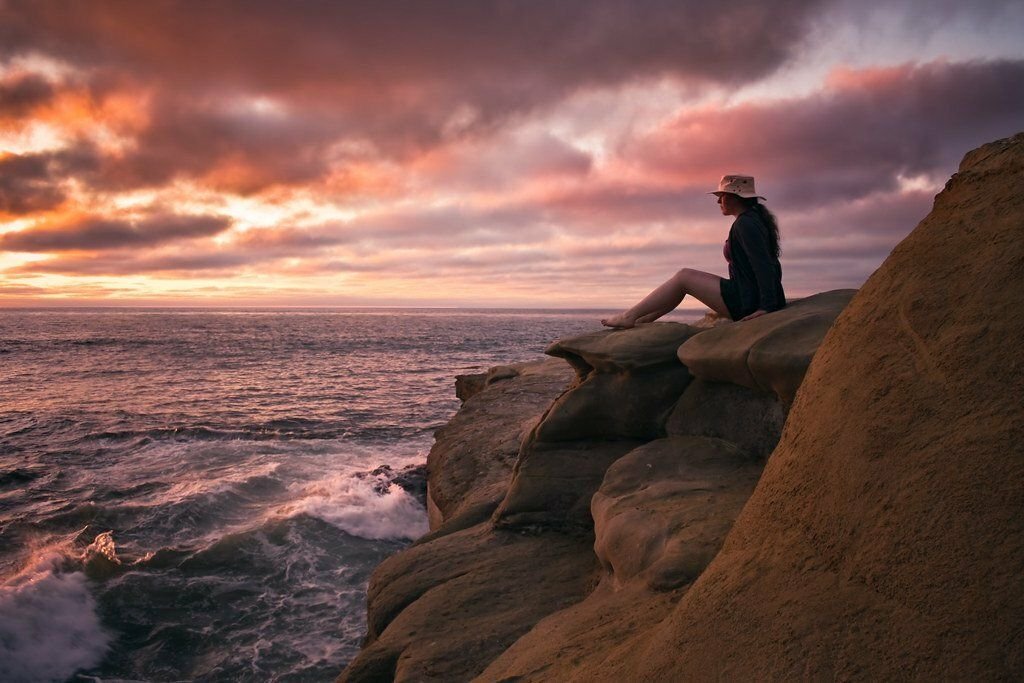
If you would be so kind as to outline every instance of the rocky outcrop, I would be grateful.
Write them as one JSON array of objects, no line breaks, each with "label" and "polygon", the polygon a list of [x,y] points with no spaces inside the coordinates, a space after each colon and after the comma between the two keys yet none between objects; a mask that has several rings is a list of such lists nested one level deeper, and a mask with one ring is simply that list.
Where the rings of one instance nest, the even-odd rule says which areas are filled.
[{"label": "rocky outcrop", "polygon": [[633,450],[610,467],[592,500],[595,534],[594,550],[608,580],[617,588],[638,580],[654,591],[672,590],[690,584],[713,558],[739,510],[750,495],[761,473],[762,463],[734,444],[720,439],[687,436],[659,439]]},{"label": "rocky outcrop", "polygon": [[609,465],[645,441],[664,435],[668,415],[690,380],[690,375],[675,355],[680,344],[700,330],[680,323],[657,323],[626,331],[604,330],[554,343],[545,352],[566,359],[577,372],[576,382],[552,404],[539,422],[522,442],[509,488],[493,519],[500,528],[551,528],[588,533],[591,527],[590,498],[601,482]]},{"label": "rocky outcrop", "polygon": [[636,678],[616,663],[633,655],[630,651],[645,640],[660,621],[666,617],[719,550],[721,544],[759,478],[763,464],[735,445],[719,439],[700,437],[670,437],[649,442],[612,464],[593,500],[595,538],[594,551],[601,563],[600,584],[584,599],[545,618],[501,654],[477,678],[481,681],[533,680],[540,681],[580,680],[588,681],[677,680]]},{"label": "rocky outcrop", "polygon": [[738,327],[726,326],[710,330],[688,341],[677,349],[679,358],[696,378],[728,383],[775,394],[786,406],[791,403],[815,352],[838,314],[849,302],[856,290],[833,290],[792,302],[784,309],[772,315],[756,318]]},{"label": "rocky outcrop", "polygon": [[970,153],[927,217],[858,293],[828,291],[752,321],[704,327],[662,324],[586,335],[552,346],[576,372],[566,389],[551,377],[516,395],[533,370],[498,370],[467,385],[465,405],[431,455],[430,490],[437,512],[432,534],[382,564],[371,581],[368,643],[342,680],[545,681],[863,679],[1014,679],[1024,667],[1024,518],[1024,410],[1024,366],[1012,341],[1024,337],[1021,218],[1024,214],[1024,135]]},{"label": "rocky outcrop", "polygon": [[786,417],[786,406],[773,394],[754,390],[738,385],[694,379],[676,404],[664,425],[669,436],[702,436],[726,440],[743,450],[752,458],[763,461],[775,447],[779,440]]},{"label": "rocky outcrop", "polygon": [[367,644],[338,680],[342,681],[467,681],[546,616],[577,603],[589,593],[595,581],[596,564],[588,540],[562,534],[519,535],[492,530],[486,523],[451,532],[432,536],[383,562],[375,572],[370,585]]},{"label": "rocky outcrop", "polygon": [[[676,355],[681,344],[717,326],[706,321],[699,326],[660,322],[623,331],[604,330],[557,342],[547,350],[552,360],[494,368],[486,373],[458,378],[457,389],[464,406],[448,425],[438,431],[428,462],[428,500],[432,533],[379,566],[370,583],[367,645],[340,680],[467,680],[518,656],[559,643],[577,653],[608,649],[592,637],[611,614],[630,619],[635,631],[645,628],[654,613],[666,614],[715,554],[752,488],[781,430],[786,409],[774,393],[694,378]],[[547,631],[578,631],[578,639],[545,640]]]},{"label": "rocky outcrop", "polygon": [[936,201],[933,211],[896,249],[853,299],[823,342],[797,395],[781,443],[718,556],[667,619],[624,662],[636,680],[695,678],[765,679],[808,678],[884,680],[1012,680],[1024,671],[1024,434],[1024,365],[1017,342],[1024,338],[1024,231],[1024,137],[1023,133],[969,153]]},{"label": "rocky outcrop", "polygon": [[507,490],[514,461],[521,441],[576,374],[562,360],[548,360],[500,367],[486,373],[460,377],[457,384],[464,403],[457,415],[437,433],[428,461],[428,507],[431,511],[431,532],[408,549],[389,558],[375,570],[368,591],[368,633],[364,649],[339,678],[343,681],[429,680],[446,681],[469,680],[546,615],[578,602],[592,590],[598,569],[590,538],[561,534],[523,534],[494,530],[488,519]]},{"label": "rocky outcrop", "polygon": [[428,457],[428,511],[431,530],[437,529],[447,520],[460,516],[475,523],[489,516],[505,496],[512,471],[522,442],[556,396],[565,389],[574,376],[573,370],[554,358],[546,361],[496,367],[484,374],[459,376],[456,382],[457,393],[464,403],[454,418],[435,433],[435,444]]}]

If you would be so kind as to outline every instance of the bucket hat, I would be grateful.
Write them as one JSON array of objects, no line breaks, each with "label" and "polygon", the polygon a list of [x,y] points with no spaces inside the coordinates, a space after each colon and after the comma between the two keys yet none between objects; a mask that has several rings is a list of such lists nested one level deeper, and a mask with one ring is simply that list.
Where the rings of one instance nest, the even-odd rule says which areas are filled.
[{"label": "bucket hat", "polygon": [[707,193],[718,195],[726,193],[735,194],[743,198],[754,198],[765,199],[764,197],[756,194],[754,182],[754,177],[743,175],[724,175],[720,181],[717,190]]}]

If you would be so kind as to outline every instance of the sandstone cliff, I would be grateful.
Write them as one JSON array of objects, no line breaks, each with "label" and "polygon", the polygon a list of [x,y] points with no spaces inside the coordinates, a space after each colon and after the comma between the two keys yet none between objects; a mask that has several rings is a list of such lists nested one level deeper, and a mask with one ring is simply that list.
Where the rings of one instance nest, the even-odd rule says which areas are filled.
[{"label": "sandstone cliff", "polygon": [[1017,345],[1024,334],[1019,302],[1024,294],[1024,134],[972,151],[936,200],[935,208],[860,290],[820,293],[756,320],[707,328],[661,322],[626,331],[603,331],[555,343],[547,352],[561,359],[501,368],[459,381],[463,409],[439,434],[429,459],[430,534],[380,565],[370,584],[367,646],[339,680],[481,680],[485,681],[790,679],[1015,678],[1024,670],[1024,527],[1023,372]]}]

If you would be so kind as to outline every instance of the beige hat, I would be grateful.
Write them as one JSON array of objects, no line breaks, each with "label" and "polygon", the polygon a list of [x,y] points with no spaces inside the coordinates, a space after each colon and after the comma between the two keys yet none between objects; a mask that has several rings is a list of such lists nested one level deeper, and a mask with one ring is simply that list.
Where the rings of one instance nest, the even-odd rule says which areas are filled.
[{"label": "beige hat", "polygon": [[753,177],[742,175],[724,175],[719,183],[718,190],[708,193],[718,195],[725,193],[735,194],[744,198],[753,198],[766,199],[756,194]]}]

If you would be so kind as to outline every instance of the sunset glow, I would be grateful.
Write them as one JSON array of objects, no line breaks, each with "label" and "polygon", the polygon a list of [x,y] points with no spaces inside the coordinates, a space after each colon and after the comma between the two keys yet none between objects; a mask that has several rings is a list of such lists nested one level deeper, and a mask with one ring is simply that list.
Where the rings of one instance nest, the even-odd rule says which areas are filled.
[{"label": "sunset glow", "polygon": [[849,2],[733,3],[709,15],[704,2],[279,3],[0,2],[0,305],[288,305],[621,307],[683,265],[724,274],[721,245],[729,226],[706,194],[724,173],[751,173],[781,223],[785,290],[793,296],[860,284],[924,215],[966,150],[1024,129],[1024,5],[1018,2],[902,3],[899,10]]}]

